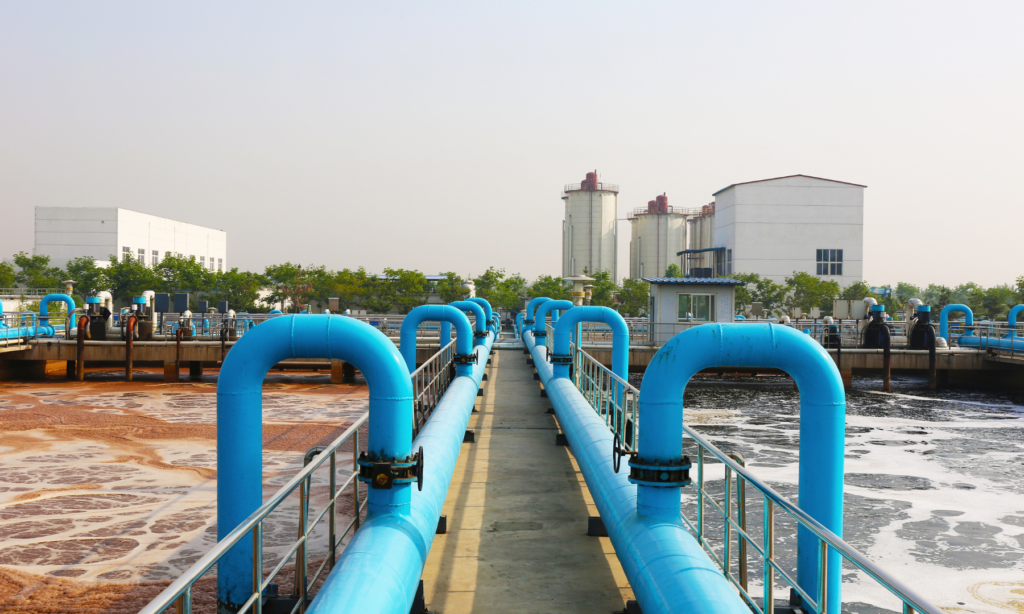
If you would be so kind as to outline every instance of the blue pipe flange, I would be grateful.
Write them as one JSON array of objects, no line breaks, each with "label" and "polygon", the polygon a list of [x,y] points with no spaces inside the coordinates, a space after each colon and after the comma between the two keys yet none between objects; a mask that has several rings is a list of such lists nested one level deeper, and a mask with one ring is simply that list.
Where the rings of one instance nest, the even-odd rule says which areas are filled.
[{"label": "blue pipe flange", "polygon": [[453,360],[455,364],[464,365],[468,365],[477,364],[477,354],[473,353],[468,354],[454,354]]},{"label": "blue pipe flange", "polygon": [[358,480],[369,484],[374,489],[390,489],[396,484],[411,483],[416,482],[418,490],[422,491],[423,461],[423,449],[421,445],[417,452],[411,456],[401,460],[395,459],[381,459],[368,455],[366,451],[361,452],[357,462],[359,466]]},{"label": "blue pipe flange", "polygon": [[630,470],[628,481],[634,484],[658,487],[683,487],[692,483],[689,474],[691,463],[688,456],[683,456],[678,462],[666,463],[657,463],[645,461],[638,457],[631,457],[628,463]]}]

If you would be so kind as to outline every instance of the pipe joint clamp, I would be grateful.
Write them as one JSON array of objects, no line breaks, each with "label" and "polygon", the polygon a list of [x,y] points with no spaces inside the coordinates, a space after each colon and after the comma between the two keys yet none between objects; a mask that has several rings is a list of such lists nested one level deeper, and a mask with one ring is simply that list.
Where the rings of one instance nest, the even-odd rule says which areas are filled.
[{"label": "pipe joint clamp", "polygon": [[526,326],[531,326],[536,322],[532,319],[527,319],[522,323]]},{"label": "pipe joint clamp", "polygon": [[638,457],[633,457],[629,459],[630,474],[628,479],[631,484],[659,487],[681,487],[691,484],[689,473],[691,463],[688,456],[683,456],[680,461],[669,463],[652,463]]},{"label": "pipe joint clamp", "polygon": [[474,331],[474,335],[473,333],[474,338],[486,338],[488,334],[486,331]]},{"label": "pipe joint clamp", "polygon": [[549,359],[552,364],[572,364],[573,360],[573,354],[549,354]]},{"label": "pipe joint clamp", "polygon": [[547,333],[546,331],[534,331],[533,336],[534,334],[534,338],[545,338]]},{"label": "pipe joint clamp", "polygon": [[456,353],[453,357],[454,364],[463,365],[477,364],[477,354],[473,353],[469,354],[460,354]]},{"label": "pipe joint clamp", "polygon": [[369,455],[365,451],[360,453],[357,461],[359,468],[358,480],[369,484],[374,489],[391,489],[396,484],[410,483],[417,482],[417,490],[422,490],[423,464],[423,449],[421,445],[417,452],[404,459],[384,459]]}]

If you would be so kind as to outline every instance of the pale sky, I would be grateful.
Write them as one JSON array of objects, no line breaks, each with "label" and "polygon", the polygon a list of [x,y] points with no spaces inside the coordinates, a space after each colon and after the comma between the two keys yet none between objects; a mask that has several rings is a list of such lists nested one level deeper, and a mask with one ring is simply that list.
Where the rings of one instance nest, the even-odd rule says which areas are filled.
[{"label": "pale sky", "polygon": [[[1010,283],[1024,271],[1019,252],[1024,222],[1020,184],[1024,154],[1024,2],[1010,2],[367,2],[267,3],[5,2],[0,12],[0,257],[31,250],[34,206],[117,206],[226,230],[231,265],[253,270],[285,260],[379,271],[386,266],[476,275],[492,264],[523,275],[560,274],[562,203],[559,189],[597,168],[603,181],[620,184],[619,217],[665,191],[674,207],[700,207],[728,184],[799,173],[865,184],[865,278],[870,283]],[[628,274],[629,223],[620,222],[620,275]]]}]

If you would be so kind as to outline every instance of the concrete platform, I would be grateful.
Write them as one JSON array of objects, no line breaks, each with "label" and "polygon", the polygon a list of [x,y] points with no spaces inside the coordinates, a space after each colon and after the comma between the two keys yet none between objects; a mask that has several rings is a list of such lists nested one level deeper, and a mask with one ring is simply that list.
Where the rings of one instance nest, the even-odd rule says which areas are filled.
[{"label": "concrete platform", "polygon": [[545,413],[549,406],[520,350],[494,351],[483,395],[468,427],[475,430],[475,443],[464,443],[443,511],[447,516],[448,534],[436,536],[423,575],[427,609],[445,614],[524,612],[602,614],[623,610],[625,601],[635,599],[608,538],[587,537],[587,517],[598,514],[578,467],[566,447],[554,445],[558,427],[553,416]]}]

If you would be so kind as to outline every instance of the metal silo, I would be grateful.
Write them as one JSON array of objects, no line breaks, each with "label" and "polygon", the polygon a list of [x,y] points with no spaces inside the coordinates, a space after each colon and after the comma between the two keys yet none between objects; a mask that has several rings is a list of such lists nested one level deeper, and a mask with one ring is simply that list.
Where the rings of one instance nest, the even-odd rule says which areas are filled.
[{"label": "metal silo", "polygon": [[598,182],[597,171],[587,173],[583,183],[565,185],[561,197],[565,204],[565,215],[563,229],[562,278],[585,274],[592,275],[600,271],[608,271],[613,281],[618,279],[617,272],[616,226],[618,185]]},{"label": "metal silo", "polygon": [[686,217],[695,211],[669,207],[667,196],[663,194],[648,203],[647,207],[637,208],[627,216],[632,228],[630,247],[630,278],[663,276],[668,266],[673,263],[679,264],[678,252],[686,249]]}]

